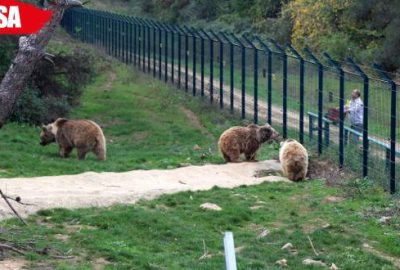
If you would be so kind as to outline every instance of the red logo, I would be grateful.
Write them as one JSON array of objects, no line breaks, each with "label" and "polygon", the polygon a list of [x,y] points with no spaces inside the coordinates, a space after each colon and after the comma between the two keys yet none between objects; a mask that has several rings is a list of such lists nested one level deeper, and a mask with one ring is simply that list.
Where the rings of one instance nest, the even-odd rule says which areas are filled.
[{"label": "red logo", "polygon": [[52,11],[44,10],[41,9],[32,4],[23,3],[13,0],[0,0],[0,35],[24,35],[35,34],[40,30],[51,20],[52,16]]}]

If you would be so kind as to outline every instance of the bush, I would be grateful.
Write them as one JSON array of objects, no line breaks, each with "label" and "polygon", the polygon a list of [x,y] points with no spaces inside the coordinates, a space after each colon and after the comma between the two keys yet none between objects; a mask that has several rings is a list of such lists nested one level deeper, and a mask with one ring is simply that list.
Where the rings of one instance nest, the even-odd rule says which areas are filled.
[{"label": "bush", "polygon": [[43,60],[38,63],[27,87],[17,102],[12,116],[10,120],[12,121],[37,125],[50,122],[57,118],[66,116],[74,106],[78,105],[81,96],[83,92],[83,86],[89,82],[94,72],[92,55],[88,52],[77,48],[74,52],[57,54],[54,58],[54,64],[47,61]]},{"label": "bush", "polygon": [[40,92],[37,88],[31,87],[27,87],[23,92],[17,102],[15,106],[14,111],[10,119],[10,121],[16,122],[25,123],[39,124],[45,122],[44,119],[47,111],[47,107],[44,101],[40,96]]}]

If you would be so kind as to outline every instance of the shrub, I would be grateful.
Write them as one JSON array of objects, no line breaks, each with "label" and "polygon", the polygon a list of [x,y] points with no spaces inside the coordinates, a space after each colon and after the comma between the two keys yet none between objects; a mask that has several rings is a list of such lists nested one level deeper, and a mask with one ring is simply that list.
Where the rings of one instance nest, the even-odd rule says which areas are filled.
[{"label": "shrub", "polygon": [[38,125],[42,123],[47,123],[52,121],[59,117],[64,117],[69,113],[72,107],[78,105],[81,96],[83,92],[83,86],[89,82],[94,72],[92,55],[87,51],[79,49],[72,52],[57,54],[54,58],[54,64],[47,61],[43,60],[38,63],[27,87],[17,102],[12,116],[11,121],[27,123]]}]

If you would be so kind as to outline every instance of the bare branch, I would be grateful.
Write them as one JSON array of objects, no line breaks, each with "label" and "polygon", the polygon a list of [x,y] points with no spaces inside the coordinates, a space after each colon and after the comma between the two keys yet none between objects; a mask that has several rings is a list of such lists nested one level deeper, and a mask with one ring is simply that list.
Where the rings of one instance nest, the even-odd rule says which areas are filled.
[{"label": "bare branch", "polygon": [[23,224],[27,226],[27,224],[18,213],[8,200],[7,195],[6,197],[0,188],[0,193],[1,197],[2,197],[13,212],[19,219]]},{"label": "bare branch", "polygon": [[21,255],[25,255],[26,254],[22,251],[12,246],[5,244],[1,244],[0,242],[0,249],[3,249],[10,250]]}]

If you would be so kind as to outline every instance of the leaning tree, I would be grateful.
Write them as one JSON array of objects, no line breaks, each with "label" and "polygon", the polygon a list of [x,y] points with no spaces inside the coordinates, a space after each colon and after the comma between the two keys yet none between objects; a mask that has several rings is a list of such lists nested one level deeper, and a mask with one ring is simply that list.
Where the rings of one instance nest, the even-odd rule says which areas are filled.
[{"label": "leaning tree", "polygon": [[54,33],[62,18],[65,10],[71,7],[81,6],[83,4],[78,0],[44,0],[44,8],[53,12],[53,16],[46,26],[37,33],[29,36],[22,36],[19,40],[19,48],[15,58],[13,60],[8,71],[5,75],[0,85],[0,128],[3,126],[12,113],[15,104],[21,94],[34,70],[35,66],[41,59],[50,56],[46,53],[45,49]]}]

